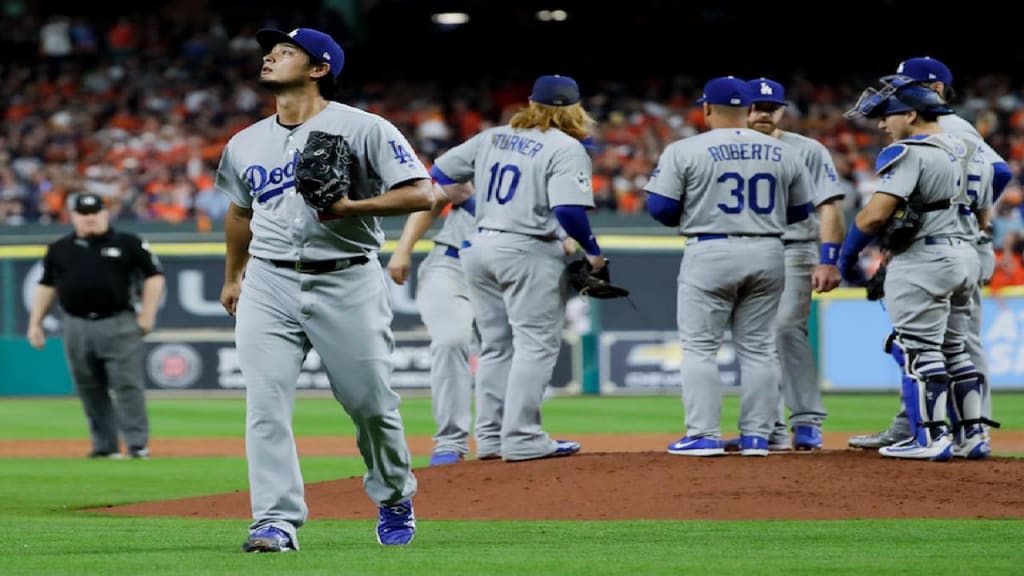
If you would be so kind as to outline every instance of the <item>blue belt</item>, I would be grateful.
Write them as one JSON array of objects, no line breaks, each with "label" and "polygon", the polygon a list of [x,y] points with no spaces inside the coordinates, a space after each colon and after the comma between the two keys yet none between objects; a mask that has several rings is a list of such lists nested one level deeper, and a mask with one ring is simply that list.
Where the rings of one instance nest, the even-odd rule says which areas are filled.
[{"label": "blue belt", "polygon": [[699,234],[691,237],[689,239],[699,242],[724,239],[732,237],[734,238],[738,237],[747,238],[775,238],[777,239],[781,237],[780,235],[766,234]]},{"label": "blue belt", "polygon": [[449,246],[444,252],[445,256],[451,257],[456,259],[460,259],[459,249],[454,247]]},{"label": "blue belt", "polygon": [[925,245],[942,245],[957,246],[968,243],[966,241],[958,238],[950,237],[925,237]]}]

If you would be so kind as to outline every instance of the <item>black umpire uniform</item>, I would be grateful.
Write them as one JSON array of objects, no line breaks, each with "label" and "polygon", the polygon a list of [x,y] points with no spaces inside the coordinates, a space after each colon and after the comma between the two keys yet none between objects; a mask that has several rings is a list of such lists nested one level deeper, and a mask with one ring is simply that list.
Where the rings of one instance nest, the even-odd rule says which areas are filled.
[{"label": "black umpire uniform", "polygon": [[[41,321],[56,296],[64,312],[63,325],[65,351],[69,368],[90,426],[92,445],[91,457],[120,457],[119,431],[131,457],[148,458],[149,426],[144,394],[143,355],[143,335],[150,329],[163,284],[162,272],[157,260],[138,236],[110,228],[101,197],[82,193],[72,203],[75,231],[50,244],[44,260],[44,268],[30,320],[29,339],[33,340],[33,322],[37,329],[35,346],[41,338]],[[157,276],[153,293],[148,295],[149,321],[142,321],[145,312],[136,317],[134,292],[140,283]]]}]

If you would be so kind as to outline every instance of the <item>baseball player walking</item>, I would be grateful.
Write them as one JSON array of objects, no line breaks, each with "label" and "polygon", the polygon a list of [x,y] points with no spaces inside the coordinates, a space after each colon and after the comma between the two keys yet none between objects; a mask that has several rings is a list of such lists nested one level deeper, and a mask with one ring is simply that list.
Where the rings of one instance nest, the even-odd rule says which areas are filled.
[{"label": "baseball player walking", "polygon": [[[418,309],[430,336],[432,409],[437,431],[434,436],[434,447],[430,461],[431,466],[453,464],[463,460],[469,451],[468,443],[471,421],[472,374],[470,368],[470,355],[475,333],[473,313],[467,283],[460,259],[460,250],[475,227],[475,199],[471,196],[460,204],[452,207],[442,228],[433,239],[434,247],[418,268],[416,299]],[[387,266],[391,278],[401,286],[407,281],[411,270],[413,247],[439,216],[445,204],[439,203],[433,210],[418,212],[410,215]]]},{"label": "baseball player walking", "polygon": [[779,398],[780,370],[773,326],[784,284],[784,251],[781,239],[787,225],[806,219],[811,212],[811,192],[800,151],[781,140],[748,128],[749,93],[745,81],[731,76],[708,80],[700,101],[710,131],[675,142],[665,149],[648,185],[648,212],[659,222],[678,229],[687,239],[686,253],[680,265],[677,314],[683,350],[682,379],[687,434],[667,448],[672,455],[713,456],[725,453],[721,436],[721,388],[716,358],[726,329],[731,328],[741,371],[740,454],[751,456],[768,455],[769,436],[776,420]]},{"label": "baseball player walking", "polygon": [[[978,371],[983,400],[982,409],[983,416],[988,422],[992,419],[991,390],[987,382],[987,360],[981,339],[981,289],[990,279],[995,269],[995,258],[991,237],[991,226],[987,224],[989,208],[999,197],[1013,175],[1006,161],[988,145],[969,121],[955,114],[941,115],[938,122],[944,132],[970,139],[980,147],[990,163],[993,174],[991,180],[992,184],[969,192],[974,192],[972,210],[979,219],[979,234],[975,242],[980,264],[980,272],[978,288],[972,298],[971,323],[966,342],[967,350]],[[953,77],[949,68],[939,60],[928,57],[914,57],[901,62],[896,72],[911,78],[936,92],[947,99],[951,98]],[[848,444],[853,447],[875,449],[896,443],[910,436],[910,425],[905,414],[902,410],[894,417],[888,429],[874,434],[851,436]],[[954,456],[965,456],[954,444]],[[981,224],[982,218],[987,223]]]},{"label": "baseball player walking", "polygon": [[544,391],[549,384],[560,345],[567,289],[565,253],[557,232],[559,225],[581,245],[592,268],[601,269],[607,264],[590,229],[585,209],[593,206],[591,161],[582,143],[593,122],[582,106],[578,84],[567,76],[541,76],[535,81],[528,106],[514,115],[506,126],[487,129],[437,158],[431,173],[454,203],[464,200],[465,190],[451,185],[472,180],[474,184],[478,231],[470,238],[471,246],[460,251],[481,340],[476,380],[476,434],[478,459],[501,458],[508,462],[572,455],[581,449],[578,442],[552,439],[542,428],[541,407]]},{"label": "baseball player walking", "polygon": [[[816,450],[822,447],[822,424],[827,414],[823,403],[816,364],[809,338],[809,323],[812,290],[825,293],[837,287],[841,279],[836,263],[844,232],[841,202],[844,193],[838,186],[837,173],[829,150],[818,141],[792,132],[780,130],[779,125],[787,105],[784,86],[766,77],[748,81],[751,105],[748,121],[750,128],[777,138],[800,151],[803,164],[807,169],[817,215],[787,227],[783,237],[785,256],[785,284],[776,320],[777,340],[782,376],[782,395],[779,406],[779,416],[769,442],[770,450]],[[792,443],[785,425],[785,410],[788,406],[790,413],[790,423],[793,434]]]},{"label": "baseball player walking", "polygon": [[[227,249],[221,303],[236,319],[236,342],[247,390],[246,442],[253,521],[243,549],[248,552],[280,552],[299,549],[295,531],[305,523],[308,513],[292,425],[296,382],[305,356],[313,347],[319,352],[334,395],[356,426],[358,446],[367,468],[364,483],[369,497],[379,505],[377,539],[384,545],[408,544],[416,531],[411,498],[416,489],[396,393],[389,387],[393,351],[392,316],[384,275],[377,254],[384,240],[378,216],[431,209],[434,197],[429,176],[400,131],[381,117],[329,100],[344,60],[343,50],[329,35],[307,27],[288,32],[260,30],[256,38],[265,51],[259,82],[276,97],[276,113],[237,133],[224,148],[216,184],[233,201],[225,223]],[[348,194],[321,212],[313,209],[296,190],[296,161],[312,130],[342,135],[354,155]]]},{"label": "baseball player walking", "polygon": [[[883,457],[943,461],[952,458],[953,447],[947,415],[947,396],[951,408],[948,413],[954,429],[962,431],[959,448],[979,458],[990,450],[982,426],[980,385],[976,368],[965,348],[972,296],[979,280],[979,261],[974,246],[978,225],[970,211],[972,186],[985,186],[992,173],[975,143],[943,132],[937,117],[952,113],[941,95],[905,76],[890,76],[880,79],[878,88],[867,89],[846,116],[878,119],[879,128],[893,138],[894,143],[882,150],[876,161],[877,188],[866,206],[860,211],[841,248],[839,268],[848,281],[859,282],[858,253],[881,232],[880,244],[888,253],[889,262],[884,287],[894,331],[886,341],[886,352],[891,353],[903,371],[902,396],[910,427],[910,439],[878,449]],[[903,215],[909,210],[920,215],[919,226],[907,225]]]}]

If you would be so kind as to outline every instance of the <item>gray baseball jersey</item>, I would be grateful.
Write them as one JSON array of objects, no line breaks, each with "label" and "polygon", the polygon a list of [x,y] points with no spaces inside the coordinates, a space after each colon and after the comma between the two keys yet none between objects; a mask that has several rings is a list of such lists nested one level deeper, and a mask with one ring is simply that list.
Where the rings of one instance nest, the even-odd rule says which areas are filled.
[{"label": "gray baseball jersey", "polygon": [[715,234],[781,235],[786,227],[786,207],[808,203],[812,198],[811,183],[807,181],[800,151],[773,137],[745,127],[713,130],[674,142],[665,149],[654,173],[645,188],[650,192],[682,202],[684,209],[679,231],[684,235]]},{"label": "gray baseball jersey", "polygon": [[553,455],[559,445],[541,428],[541,408],[544,391],[550,380],[560,346],[566,294],[565,257],[558,237],[560,228],[551,208],[561,205],[593,206],[591,161],[580,142],[559,130],[517,130],[504,125],[484,131],[436,159],[435,166],[454,181],[474,180],[478,231],[471,238],[472,246],[460,252],[480,337],[480,353],[476,379],[476,445],[478,457],[502,457],[507,460],[525,460]]},{"label": "gray baseball jersey", "polygon": [[579,141],[560,131],[518,130],[503,126],[485,130],[464,143],[451,149],[434,162],[447,177],[461,182],[472,178],[475,187],[477,224],[480,228],[517,233],[545,238],[556,238],[558,226],[551,209],[559,205],[595,206],[591,184],[592,170],[590,158]]},{"label": "gray baseball jersey", "polygon": [[740,363],[742,393],[739,426],[741,436],[759,443],[751,447],[765,450],[776,417],[780,381],[779,362],[775,347],[774,324],[784,280],[784,252],[780,238],[786,227],[788,207],[810,203],[812,196],[800,150],[773,137],[747,128],[715,129],[667,146],[646,189],[652,193],[682,202],[681,232],[695,240],[688,242],[679,275],[677,318],[683,350],[682,378],[687,438],[721,438],[721,390],[716,358],[726,329],[731,327]]},{"label": "gray baseball jersey", "polygon": [[474,319],[459,250],[475,228],[475,217],[464,209],[452,207],[443,226],[433,239],[435,246],[420,265],[417,272],[416,302],[423,322],[430,336],[432,410],[436,426],[434,453],[456,452],[461,455],[467,455],[471,421],[472,374],[470,370],[470,357],[474,336]]},{"label": "gray baseball jersey", "polygon": [[217,175],[217,186],[238,206],[253,209],[251,255],[265,258],[310,261],[332,259],[378,251],[385,240],[378,216],[321,217],[306,204],[294,187],[295,164],[310,131],[317,130],[344,135],[356,158],[352,173],[351,199],[361,199],[378,195],[400,183],[429,176],[406,139],[390,122],[376,115],[336,102],[330,102],[322,112],[292,131],[277,123],[276,116],[266,118],[241,131],[231,138],[223,153]]},{"label": "gray baseball jersey", "polygon": [[880,179],[875,191],[907,199],[914,191],[919,191],[923,203],[928,204],[948,200],[956,204],[949,209],[925,212],[921,216],[921,226],[917,234],[919,238],[931,236],[946,236],[973,240],[977,233],[976,219],[964,217],[963,208],[970,206],[971,200],[967,191],[972,181],[984,181],[986,174],[991,178],[991,170],[985,170],[977,154],[977,147],[960,137],[944,133],[901,140],[889,146],[880,153],[877,169]]},{"label": "gray baseball jersey", "polygon": [[[803,163],[807,170],[812,193],[812,201],[816,207],[832,199],[844,197],[844,192],[840,186],[837,172],[830,151],[817,140],[792,132],[782,131],[778,139],[800,150]],[[787,227],[783,236],[784,240],[813,241],[819,238],[819,220],[815,211],[810,217]]]},{"label": "gray baseball jersey", "polygon": [[[377,217],[324,217],[306,204],[295,188],[294,175],[297,156],[312,129],[344,135],[355,155],[350,196],[357,199],[376,196],[404,181],[430,178],[405,138],[385,119],[332,101],[317,115],[291,130],[277,123],[276,115],[258,122],[234,135],[223,152],[216,184],[237,205],[252,209],[250,255],[236,312],[236,342],[247,389],[246,446],[254,521],[252,529],[271,524],[294,536],[307,517],[303,483],[292,431],[292,405],[301,365],[311,347],[319,351],[332,391],[356,425],[358,441],[367,469],[364,485],[370,498],[380,504],[393,504],[409,498],[416,489],[399,409],[400,398],[390,387],[394,341],[391,329],[392,314],[383,272],[376,255],[384,239]],[[271,264],[265,260],[310,261],[339,259],[359,255],[370,260],[331,272],[309,274]]]}]

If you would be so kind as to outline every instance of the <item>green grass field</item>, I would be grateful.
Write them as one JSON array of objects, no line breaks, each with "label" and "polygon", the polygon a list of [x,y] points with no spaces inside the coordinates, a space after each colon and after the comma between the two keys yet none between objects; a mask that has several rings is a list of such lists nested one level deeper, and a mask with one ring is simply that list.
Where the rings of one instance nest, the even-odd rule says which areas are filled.
[{"label": "green grass field", "polygon": [[[103,516],[79,511],[94,506],[177,498],[247,489],[244,458],[156,458],[146,461],[92,461],[84,459],[0,459],[0,575],[47,574],[203,574],[255,576],[265,574],[425,575],[488,574],[850,574],[905,574],[935,569],[945,574],[1022,574],[1024,522],[1003,520],[853,521],[801,522],[789,521],[473,522],[420,519],[416,539],[410,547],[384,549],[375,543],[372,521],[319,520],[314,516],[300,532],[301,553],[280,555],[245,555],[239,549],[246,535],[246,521]],[[682,415],[678,397],[630,398],[553,398],[545,404],[546,429],[560,435],[595,433],[681,433]],[[152,432],[157,438],[242,437],[244,404],[240,399],[193,400],[151,399]],[[0,403],[0,439],[85,439],[88,431],[76,399],[3,399]],[[826,429],[845,432],[873,430],[888,423],[896,402],[892,396],[835,395],[825,398],[831,414]],[[343,412],[330,399],[299,399],[295,427],[299,436],[352,435],[352,428]],[[301,461],[307,483],[359,475],[364,471],[360,459],[309,457]],[[430,435],[433,426],[427,398],[416,398],[402,403],[407,429],[410,435]],[[997,417],[1008,430],[1024,430],[1024,395],[996,395]],[[736,422],[737,399],[727,398],[722,422]]]}]

